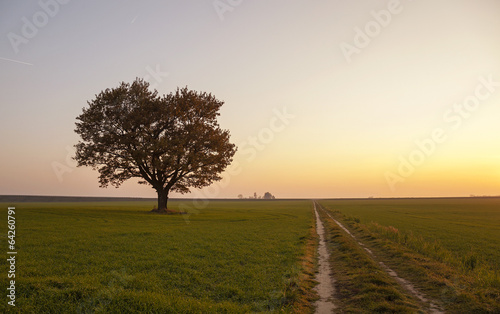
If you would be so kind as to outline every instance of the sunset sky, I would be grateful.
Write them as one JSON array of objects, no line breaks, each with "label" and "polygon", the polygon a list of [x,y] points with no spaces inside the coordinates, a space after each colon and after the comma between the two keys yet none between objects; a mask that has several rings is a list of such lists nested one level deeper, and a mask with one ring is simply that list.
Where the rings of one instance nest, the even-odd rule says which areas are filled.
[{"label": "sunset sky", "polygon": [[88,168],[76,168],[71,158],[79,138],[74,132],[76,117],[93,97],[102,90],[142,76],[163,95],[184,86],[200,91],[210,92],[225,103],[221,110],[220,125],[232,133],[231,139],[239,147],[231,172],[226,172],[224,180],[203,191],[196,190],[183,196],[230,198],[270,192],[278,197],[371,197],[500,195],[500,2],[494,0],[402,1],[254,1],[240,0],[156,1],[112,1],[41,0],[39,1],[0,1],[0,194],[156,197],[153,189],[130,180],[118,188],[98,188],[98,172]]}]

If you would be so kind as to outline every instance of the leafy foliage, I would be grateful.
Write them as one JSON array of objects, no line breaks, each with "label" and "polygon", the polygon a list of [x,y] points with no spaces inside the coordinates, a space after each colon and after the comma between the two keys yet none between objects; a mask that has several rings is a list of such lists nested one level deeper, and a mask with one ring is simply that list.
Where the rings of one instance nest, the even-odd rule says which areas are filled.
[{"label": "leafy foliage", "polygon": [[157,92],[149,90],[149,83],[141,79],[136,79],[132,84],[121,83],[119,87],[103,91],[92,100],[77,119],[75,132],[80,135],[82,140],[76,145],[77,151],[75,158],[79,166],[90,166],[99,171],[100,187],[106,187],[110,184],[118,187],[126,180],[136,176],[143,179],[140,183],[149,184],[157,191],[159,196],[167,197],[170,190],[186,194],[190,187],[201,188],[221,179],[220,174],[231,162],[236,149],[235,145],[229,142],[229,131],[220,129],[217,120],[219,110],[223,103],[210,94],[189,90],[185,87],[167,95],[159,96]]}]

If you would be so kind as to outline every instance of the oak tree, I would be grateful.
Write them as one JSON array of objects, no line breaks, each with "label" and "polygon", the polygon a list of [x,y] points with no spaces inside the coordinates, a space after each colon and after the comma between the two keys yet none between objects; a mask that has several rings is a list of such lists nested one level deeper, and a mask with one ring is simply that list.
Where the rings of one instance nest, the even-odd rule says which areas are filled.
[{"label": "oak tree", "polygon": [[100,187],[106,187],[110,184],[118,188],[125,180],[132,178],[140,178],[140,184],[149,184],[156,190],[158,197],[158,212],[166,212],[169,191],[187,193],[191,187],[201,188],[221,179],[220,175],[231,162],[236,150],[235,144],[230,143],[230,131],[221,129],[217,121],[219,110],[223,103],[210,94],[189,90],[187,86],[167,95],[159,96],[157,90],[150,90],[148,82],[138,78],[132,83],[122,83],[116,88],[104,90],[93,99],[78,117],[75,131],[82,139],[75,145],[77,166],[90,166],[99,171]]}]

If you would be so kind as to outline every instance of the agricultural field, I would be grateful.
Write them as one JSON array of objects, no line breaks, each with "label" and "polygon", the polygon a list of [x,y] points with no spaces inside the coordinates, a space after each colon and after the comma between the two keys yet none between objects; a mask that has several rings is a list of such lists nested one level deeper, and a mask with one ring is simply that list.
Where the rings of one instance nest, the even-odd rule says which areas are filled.
[{"label": "agricultural field", "polygon": [[377,223],[384,226],[391,226],[403,233],[410,233],[421,236],[426,242],[433,242],[437,241],[446,249],[453,252],[458,257],[473,254],[481,261],[490,265],[500,271],[500,198],[458,198],[456,199],[392,199],[340,200],[322,201],[321,203],[331,209],[340,211],[349,218],[358,220],[363,224]]},{"label": "agricultural field", "polygon": [[445,312],[456,313],[497,313],[500,309],[500,198],[451,198],[449,199],[375,199],[353,200],[324,200],[317,202],[330,214],[344,224],[372,253],[376,261],[384,263],[403,277],[415,284],[418,289],[438,302]]},{"label": "agricultural field", "polygon": [[[9,307],[8,311],[38,313],[89,313],[112,312],[116,313],[139,312],[162,313],[228,313],[296,311],[304,295],[301,279],[302,260],[314,221],[310,201],[212,201],[185,215],[161,215],[149,213],[155,202],[47,203],[21,203],[16,206],[16,248],[18,252],[16,267],[16,308]],[[193,207],[189,204],[171,200],[168,207],[173,209]],[[0,312],[7,312],[7,302],[0,302]],[[7,204],[1,204],[2,216],[7,217]],[[3,261],[0,272],[6,274],[8,266]],[[2,276],[2,286],[7,286],[6,276]],[[1,234],[7,235],[5,226]]]},{"label": "agricultural field", "polygon": [[[415,313],[430,312],[434,309],[448,313],[495,313],[500,311],[499,251],[500,227],[500,199],[488,198],[458,199],[392,199],[256,201],[232,200],[193,203],[189,201],[170,201],[169,208],[174,211],[186,211],[187,214],[150,214],[155,202],[138,201],[116,202],[20,203],[16,205],[16,307],[8,307],[6,302],[0,302],[0,312],[63,313],[277,313],[313,313],[319,297],[315,292],[315,273],[318,269],[318,238],[315,212],[323,222],[335,295],[330,299],[338,312],[373,313]],[[431,301],[423,302],[394,276],[394,272]],[[7,274],[9,264],[2,262],[0,272]],[[6,218],[8,204],[0,204],[2,214]],[[2,286],[8,286],[7,276],[2,276]],[[7,228],[3,227],[2,237],[7,238]]]}]

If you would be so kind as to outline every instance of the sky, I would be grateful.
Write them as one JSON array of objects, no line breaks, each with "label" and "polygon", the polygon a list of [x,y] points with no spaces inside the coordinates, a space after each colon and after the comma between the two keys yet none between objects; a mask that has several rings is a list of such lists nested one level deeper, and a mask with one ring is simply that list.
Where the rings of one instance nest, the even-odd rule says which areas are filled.
[{"label": "sky", "polygon": [[222,128],[231,130],[231,141],[239,147],[232,165],[223,175],[224,179],[207,188],[183,195],[172,193],[172,197],[230,198],[270,192],[278,198],[392,197],[500,195],[500,2],[494,0],[474,1],[463,0],[317,1],[282,0],[114,1],[41,0],[39,1],[0,1],[0,195],[128,196],[157,197],[153,189],[130,180],[118,188],[99,189],[97,170],[77,166],[71,158],[79,138],[74,131],[77,116],[100,91],[142,77],[161,94],[167,94],[180,87],[209,92],[224,102],[219,119]]}]

